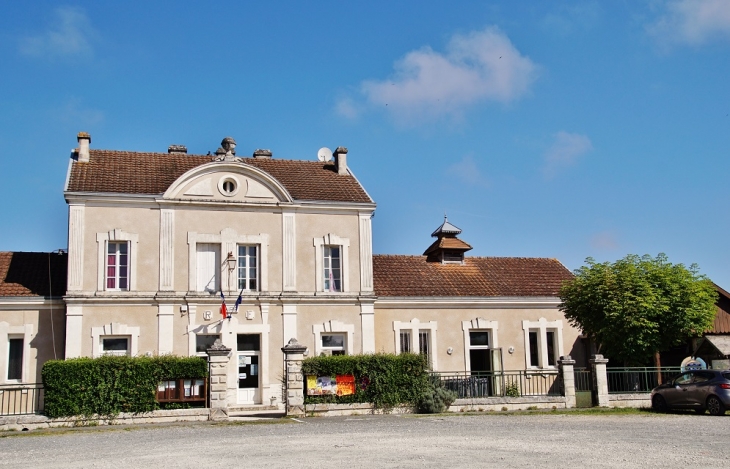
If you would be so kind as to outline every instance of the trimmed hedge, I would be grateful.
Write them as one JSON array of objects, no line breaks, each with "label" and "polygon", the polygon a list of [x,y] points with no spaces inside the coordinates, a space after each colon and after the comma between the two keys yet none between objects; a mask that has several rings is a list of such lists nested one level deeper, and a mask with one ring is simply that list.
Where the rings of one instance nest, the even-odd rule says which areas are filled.
[{"label": "trimmed hedge", "polygon": [[431,389],[427,360],[424,355],[406,353],[397,355],[395,354],[375,354],[344,356],[323,356],[307,358],[303,361],[302,370],[304,375],[328,376],[345,375],[354,375],[356,384],[355,395],[343,396],[328,395],[324,396],[305,396],[305,404],[328,403],[369,403],[378,408],[390,408],[404,404],[416,406],[425,390]]},{"label": "trimmed hedge", "polygon": [[208,365],[206,359],[199,357],[181,357],[166,355],[153,357],[106,356],[98,358],[79,358],[67,360],[52,360],[45,363],[42,369],[42,379],[44,387],[44,413],[50,418],[73,416],[89,416],[96,415],[112,417],[121,412],[141,413],[151,411],[159,408],[156,398],[157,384],[163,380],[204,378],[208,376]]}]

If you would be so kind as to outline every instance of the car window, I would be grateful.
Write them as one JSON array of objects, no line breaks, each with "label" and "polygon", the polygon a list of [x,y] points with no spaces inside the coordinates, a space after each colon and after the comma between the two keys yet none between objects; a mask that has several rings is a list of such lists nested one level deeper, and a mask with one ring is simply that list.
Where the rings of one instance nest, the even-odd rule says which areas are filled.
[{"label": "car window", "polygon": [[724,372],[726,373],[722,373],[723,378],[728,379],[726,380],[730,380],[730,373],[728,372]]},{"label": "car window", "polygon": [[682,385],[691,383],[693,379],[693,374],[691,373],[684,373],[675,379],[674,384],[677,385]]},{"label": "car window", "polygon": [[706,382],[712,379],[715,376],[711,373],[707,372],[703,372],[699,371],[701,372],[695,372],[695,376],[693,382],[695,383],[699,383]]}]

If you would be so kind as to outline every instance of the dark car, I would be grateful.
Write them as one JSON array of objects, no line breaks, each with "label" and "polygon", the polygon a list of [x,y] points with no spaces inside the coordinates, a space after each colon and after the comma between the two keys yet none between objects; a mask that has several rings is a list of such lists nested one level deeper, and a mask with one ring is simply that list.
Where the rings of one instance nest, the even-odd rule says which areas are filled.
[{"label": "dark car", "polygon": [[664,412],[670,409],[692,409],[701,415],[707,410],[712,415],[723,415],[730,406],[730,370],[697,370],[686,372],[674,377],[668,382],[653,389],[651,395],[652,408],[657,411]]}]

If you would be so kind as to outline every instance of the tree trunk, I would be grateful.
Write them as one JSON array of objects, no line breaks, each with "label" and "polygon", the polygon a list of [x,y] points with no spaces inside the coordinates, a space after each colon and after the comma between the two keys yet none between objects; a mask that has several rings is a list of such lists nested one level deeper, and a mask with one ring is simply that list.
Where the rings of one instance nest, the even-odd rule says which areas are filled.
[{"label": "tree trunk", "polygon": [[654,355],[654,359],[657,375],[657,382],[659,385],[663,384],[662,381],[661,365],[660,352],[656,351]]}]

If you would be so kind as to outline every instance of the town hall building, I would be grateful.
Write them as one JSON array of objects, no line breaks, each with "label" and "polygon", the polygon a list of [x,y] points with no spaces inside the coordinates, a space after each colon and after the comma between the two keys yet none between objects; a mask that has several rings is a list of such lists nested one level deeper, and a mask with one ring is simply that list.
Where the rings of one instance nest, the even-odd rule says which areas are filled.
[{"label": "town hall building", "polygon": [[282,405],[282,347],[293,337],[306,347],[308,355],[414,352],[426,355],[432,370],[448,372],[531,370],[540,373],[556,370],[559,356],[585,357],[579,330],[571,326],[559,310],[559,287],[572,274],[554,258],[468,257],[471,245],[459,237],[462,231],[445,218],[432,234],[434,241],[420,256],[372,254],[372,225],[376,204],[352,172],[347,149],[339,146],[328,159],[307,161],[275,158],[269,150],[256,150],[242,157],[233,138],[226,138],[215,155],[190,155],[184,146],[172,145],[165,154],[93,149],[90,136],[82,131],[69,161],[64,196],[68,204],[68,248],[66,253],[0,253],[0,383],[39,383],[42,364],[47,360],[120,354],[133,356],[162,354],[203,355],[217,338],[235,353],[228,370],[228,403],[232,405]]}]

